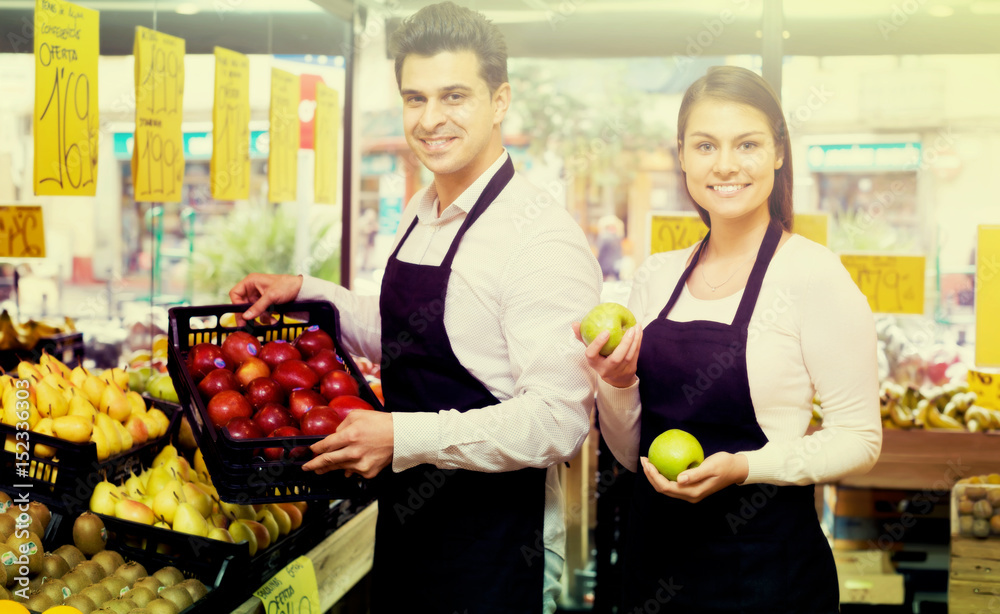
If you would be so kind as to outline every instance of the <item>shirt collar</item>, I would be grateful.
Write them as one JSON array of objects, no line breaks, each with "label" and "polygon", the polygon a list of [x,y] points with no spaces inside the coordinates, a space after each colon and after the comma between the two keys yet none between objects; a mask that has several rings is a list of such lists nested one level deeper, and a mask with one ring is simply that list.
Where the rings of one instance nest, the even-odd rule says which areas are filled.
[{"label": "shirt collar", "polygon": [[443,212],[439,218],[437,214],[439,201],[435,183],[432,182],[423,195],[417,205],[417,216],[420,223],[433,226],[443,225],[463,213],[468,214],[471,210],[489,182],[510,156],[504,148],[502,155],[450,205]]}]

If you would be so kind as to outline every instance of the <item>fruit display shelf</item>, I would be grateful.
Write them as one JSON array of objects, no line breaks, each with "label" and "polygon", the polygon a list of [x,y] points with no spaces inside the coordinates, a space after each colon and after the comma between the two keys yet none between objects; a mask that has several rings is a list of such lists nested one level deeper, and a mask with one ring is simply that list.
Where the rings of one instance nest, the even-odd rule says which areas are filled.
[{"label": "fruit display shelf", "polygon": [[235,315],[244,312],[250,305],[220,305],[171,308],[169,312],[168,336],[170,342],[168,368],[182,404],[188,408],[193,429],[220,497],[229,502],[245,504],[306,500],[350,499],[364,496],[370,484],[358,475],[347,479],[341,471],[319,475],[301,469],[307,459],[265,460],[259,453],[264,448],[282,447],[288,450],[310,445],[321,440],[323,436],[295,436],[281,439],[269,438],[233,439],[225,429],[217,427],[209,418],[207,404],[200,394],[187,362],[189,350],[200,343],[222,344],[228,336],[239,331],[247,332],[262,343],[278,340],[291,341],[313,326],[332,337],[335,352],[343,360],[345,369],[358,383],[360,397],[378,411],[383,406],[369,386],[363,374],[343,347],[339,335],[339,315],[332,303],[320,301],[303,301],[272,306],[270,313],[241,327],[224,325],[224,321],[235,321]]},{"label": "fruit display shelf", "polygon": [[[26,452],[22,448],[4,449],[0,457],[5,475],[18,477],[0,482],[0,489],[11,494],[25,492],[33,499],[46,504],[55,511],[72,514],[86,511],[95,486],[104,479],[118,483],[129,477],[130,473],[150,464],[157,454],[170,443],[171,438],[176,432],[182,413],[180,405],[144,396],[148,405],[159,409],[170,418],[170,425],[164,435],[99,462],[96,444],[92,442],[76,443],[35,432],[29,432]],[[10,425],[0,424],[0,435],[7,439],[17,436],[18,431]],[[18,472],[20,464],[27,461],[18,459],[18,453],[27,455],[28,470],[23,475]],[[38,446],[47,446],[55,451],[55,455],[38,454]]]},{"label": "fruit display shelf", "polygon": [[11,372],[15,371],[19,362],[24,359],[34,361],[44,352],[53,356],[65,364],[73,366],[82,363],[84,356],[84,341],[82,332],[68,332],[40,338],[32,349],[14,349],[0,350],[0,370]]}]

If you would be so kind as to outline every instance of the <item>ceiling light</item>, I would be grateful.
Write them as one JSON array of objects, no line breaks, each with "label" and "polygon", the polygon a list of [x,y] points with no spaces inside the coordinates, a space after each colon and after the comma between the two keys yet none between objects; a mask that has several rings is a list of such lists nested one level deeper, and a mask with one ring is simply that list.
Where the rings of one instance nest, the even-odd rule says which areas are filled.
[{"label": "ceiling light", "polygon": [[187,15],[194,15],[200,12],[199,7],[195,4],[190,2],[186,2],[178,5],[175,10],[176,14]]},{"label": "ceiling light", "polygon": [[954,13],[954,8],[950,6],[937,4],[939,5],[930,5],[927,10],[929,15],[935,17],[951,17]]}]

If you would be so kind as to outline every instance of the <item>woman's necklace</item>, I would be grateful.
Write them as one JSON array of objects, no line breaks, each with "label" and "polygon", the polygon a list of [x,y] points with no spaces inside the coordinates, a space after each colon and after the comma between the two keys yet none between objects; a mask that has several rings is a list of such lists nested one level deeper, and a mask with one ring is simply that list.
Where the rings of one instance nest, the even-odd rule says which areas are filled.
[{"label": "woman's necklace", "polygon": [[730,281],[742,268],[756,257],[756,251],[751,256],[751,257],[734,270],[732,274],[724,281],[717,285],[712,285],[707,279],[704,273],[704,265],[701,269],[701,274],[704,282],[710,289],[713,292],[720,288]]}]

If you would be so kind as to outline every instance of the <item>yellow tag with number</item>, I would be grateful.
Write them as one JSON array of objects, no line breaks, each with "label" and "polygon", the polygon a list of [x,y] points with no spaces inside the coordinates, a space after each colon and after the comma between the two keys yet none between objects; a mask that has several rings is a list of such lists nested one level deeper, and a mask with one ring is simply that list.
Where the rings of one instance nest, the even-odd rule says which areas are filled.
[{"label": "yellow tag with number", "polygon": [[132,173],[136,202],[180,202],[184,175],[183,135],[181,126],[184,80],[185,40],[139,26],[136,30],[134,46],[136,101],[136,124],[132,160]]},{"label": "yellow tag with number", "polygon": [[975,289],[976,336],[975,349],[977,366],[985,366],[1000,367],[1000,225],[979,225],[978,232]]},{"label": "yellow tag with number", "polygon": [[841,261],[863,294],[867,297],[873,313],[923,314],[924,307],[925,256],[866,255],[860,254],[841,254]]},{"label": "yellow tag with number", "polygon": [[297,163],[300,132],[298,114],[300,95],[299,76],[272,67],[269,126],[268,181],[270,202],[279,202],[294,201],[297,196]]},{"label": "yellow tag with number", "polygon": [[43,214],[41,206],[13,206],[0,206],[0,258],[42,258],[46,257],[43,221]]},{"label": "yellow tag with number", "polygon": [[213,111],[213,146],[210,169],[212,196],[218,200],[244,200],[249,198],[250,178],[249,148],[250,144],[249,123],[250,112],[249,97],[249,61],[247,56],[224,48],[215,47],[215,89]]},{"label": "yellow tag with number", "polygon": [[312,562],[307,556],[300,556],[276,574],[253,594],[263,602],[263,611],[267,613],[278,612],[285,614],[308,614],[321,612],[316,579]]},{"label": "yellow tag with number", "polygon": [[338,92],[322,83],[318,83],[316,90],[316,107],[314,128],[315,132],[314,146],[315,150],[315,202],[333,204],[337,201],[336,195],[338,168],[338,158],[340,123],[340,109]]},{"label": "yellow tag with number", "polygon": [[702,240],[708,232],[708,228],[697,214],[689,214],[680,213],[669,215],[652,215],[651,220],[651,254],[686,248]]},{"label": "yellow tag with number", "polygon": [[829,215],[824,213],[819,214],[805,213],[796,213],[794,216],[794,224],[793,229],[795,233],[822,245],[828,245],[828,237]]},{"label": "yellow tag with number", "polygon": [[967,378],[969,390],[977,394],[976,404],[980,406],[992,409],[1000,410],[1000,369],[992,368],[970,368],[968,372]]},{"label": "yellow tag with number", "polygon": [[34,194],[39,195],[70,195],[93,196],[96,190],[99,128],[98,99],[99,11],[83,8],[62,0],[36,0],[34,21],[35,101],[33,116],[34,154]]}]

